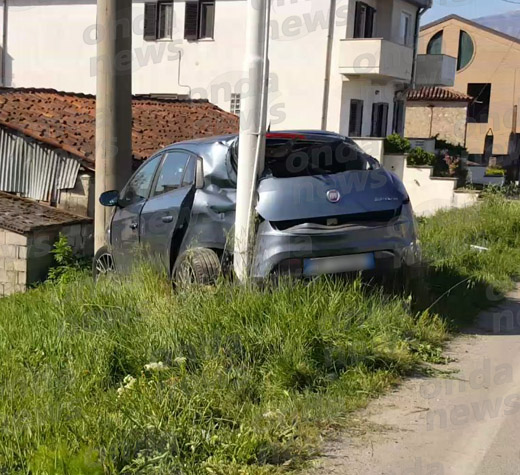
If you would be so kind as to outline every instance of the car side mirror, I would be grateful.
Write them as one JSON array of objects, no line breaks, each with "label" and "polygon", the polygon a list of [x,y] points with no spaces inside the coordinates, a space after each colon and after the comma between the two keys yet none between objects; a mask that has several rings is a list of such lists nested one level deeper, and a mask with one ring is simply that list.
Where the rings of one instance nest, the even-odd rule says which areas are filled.
[{"label": "car side mirror", "polygon": [[99,198],[99,202],[104,206],[109,207],[113,207],[118,205],[119,201],[119,192],[116,190],[111,190],[105,192],[101,194]]}]

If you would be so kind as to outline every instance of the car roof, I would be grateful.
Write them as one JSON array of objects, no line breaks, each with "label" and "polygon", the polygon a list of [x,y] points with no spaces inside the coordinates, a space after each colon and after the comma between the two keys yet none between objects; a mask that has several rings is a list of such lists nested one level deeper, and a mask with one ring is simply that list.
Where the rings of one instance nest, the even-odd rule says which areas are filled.
[{"label": "car roof", "polygon": [[[328,138],[332,140],[345,139],[342,135],[332,132],[317,130],[285,130],[281,131],[271,131],[267,133],[269,139],[269,134],[278,135],[300,135],[307,139],[315,138],[323,140]],[[195,145],[195,146],[211,144],[221,142],[228,142],[238,138],[238,134],[231,134],[227,135],[214,136],[188,140],[171,144],[167,148],[175,146],[186,146]]]}]

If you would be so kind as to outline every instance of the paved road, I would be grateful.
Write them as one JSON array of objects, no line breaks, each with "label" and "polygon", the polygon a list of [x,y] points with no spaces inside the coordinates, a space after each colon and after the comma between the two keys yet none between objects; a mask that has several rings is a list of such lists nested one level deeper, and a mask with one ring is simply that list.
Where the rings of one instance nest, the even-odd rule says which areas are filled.
[{"label": "paved road", "polygon": [[520,286],[501,307],[481,315],[477,326],[452,342],[447,353],[455,361],[441,369],[455,371],[450,375],[432,378],[414,378],[405,382],[400,388],[372,403],[360,415],[364,423],[373,428],[363,435],[347,437],[330,445],[320,466],[312,474],[415,475],[520,475]]}]

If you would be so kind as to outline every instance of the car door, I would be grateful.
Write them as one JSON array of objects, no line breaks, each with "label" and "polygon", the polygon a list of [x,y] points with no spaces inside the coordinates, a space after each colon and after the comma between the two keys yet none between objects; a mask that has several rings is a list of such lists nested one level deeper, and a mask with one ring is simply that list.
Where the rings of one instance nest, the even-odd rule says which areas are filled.
[{"label": "car door", "polygon": [[143,208],[140,221],[141,229],[141,240],[143,247],[155,262],[162,264],[165,268],[169,269],[171,244],[175,231],[181,231],[181,235],[175,234],[177,239],[181,239],[182,231],[186,229],[191,212],[195,190],[195,178],[197,163],[197,158],[188,152],[180,150],[175,150],[167,152],[155,179],[150,196]]},{"label": "car door", "polygon": [[149,195],[150,188],[154,180],[155,174],[163,154],[153,157],[142,165],[136,172],[121,192],[116,210],[113,217],[111,227],[111,241],[113,257],[115,265],[118,270],[126,270],[130,269],[134,261],[140,239],[139,219],[143,207]]}]

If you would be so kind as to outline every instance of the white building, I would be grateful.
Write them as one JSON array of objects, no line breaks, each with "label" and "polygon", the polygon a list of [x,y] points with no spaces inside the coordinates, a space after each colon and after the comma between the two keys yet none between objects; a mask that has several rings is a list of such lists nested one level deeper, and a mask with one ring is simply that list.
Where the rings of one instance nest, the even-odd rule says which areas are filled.
[{"label": "white building", "polygon": [[[404,92],[410,85],[413,73],[417,26],[420,11],[432,5],[430,0],[272,0],[270,59],[271,72],[269,102],[269,119],[272,129],[326,129],[354,137],[383,137],[394,131],[403,132]],[[133,33],[133,90],[134,94],[177,95],[208,99],[225,110],[238,112],[240,100],[248,90],[247,74],[242,71],[246,30],[246,0],[133,0],[133,25],[120,25]],[[95,93],[96,41],[103,31],[96,31],[96,0],[4,0],[8,7],[7,15],[3,14],[3,78],[5,86],[22,87],[46,87],[65,91]],[[428,69],[430,62],[421,62],[420,78],[434,78],[437,85],[450,85],[450,74],[443,78]],[[450,64],[451,58],[444,58]]]}]

